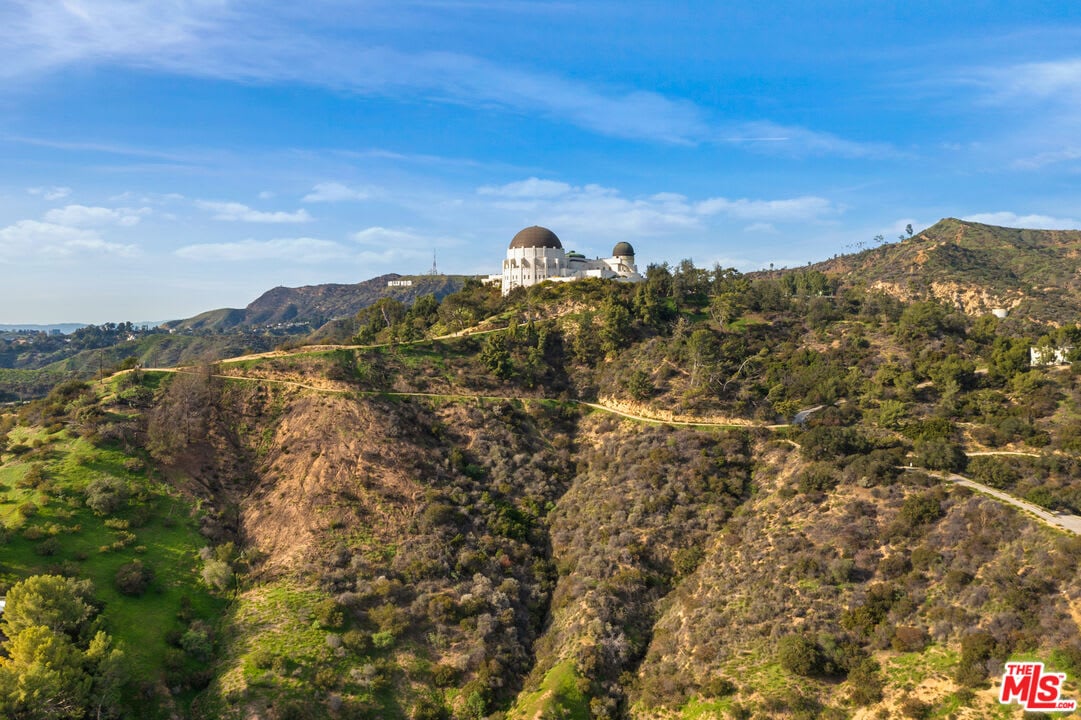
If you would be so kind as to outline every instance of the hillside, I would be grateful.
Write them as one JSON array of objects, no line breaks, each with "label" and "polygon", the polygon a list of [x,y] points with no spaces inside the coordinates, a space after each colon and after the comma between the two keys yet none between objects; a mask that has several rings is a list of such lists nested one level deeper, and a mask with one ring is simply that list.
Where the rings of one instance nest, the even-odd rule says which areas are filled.
[{"label": "hillside", "polygon": [[[167,322],[163,326],[180,331],[230,331],[303,326],[313,330],[334,319],[350,316],[384,298],[393,298],[409,305],[420,297],[431,293],[439,299],[461,288],[465,276],[436,275],[432,276],[403,276],[392,273],[354,284],[325,284],[293,288],[278,287],[265,292],[243,309],[226,308],[208,311],[187,319]],[[413,285],[388,287],[387,282],[408,279]]]},{"label": "hillside", "polygon": [[[1081,514],[1081,375],[1070,368],[1030,368],[1024,360],[1035,339],[991,318],[972,319],[940,304],[833,286],[815,270],[759,280],[683,266],[636,286],[598,281],[539,286],[506,296],[475,282],[438,302],[357,316],[364,344],[305,347],[173,372],[129,370],[92,387],[71,382],[0,420],[0,465],[9,551],[0,580],[9,586],[45,572],[92,580],[102,628],[129,645],[141,668],[107,707],[119,717],[248,718],[743,718],[1013,718],[1023,714],[992,695],[1006,659],[1038,659],[1069,677],[1064,696],[1076,699],[1081,665],[1081,538],[1048,526],[1011,505],[944,479],[952,471],[1059,513]],[[123,624],[144,604],[159,619],[135,629]],[[134,596],[120,591],[148,568],[155,572]],[[1072,329],[1044,328],[1050,342],[1061,342]],[[0,712],[5,712],[4,673],[0,666]]]},{"label": "hillside", "polygon": [[1028,230],[1000,227],[952,219],[943,220],[910,238],[812,265],[811,269],[886,292],[900,299],[909,300],[931,297],[950,303],[973,315],[988,313],[995,308],[1008,309],[1014,316],[1044,322],[1075,316],[1081,311],[1081,231]]}]

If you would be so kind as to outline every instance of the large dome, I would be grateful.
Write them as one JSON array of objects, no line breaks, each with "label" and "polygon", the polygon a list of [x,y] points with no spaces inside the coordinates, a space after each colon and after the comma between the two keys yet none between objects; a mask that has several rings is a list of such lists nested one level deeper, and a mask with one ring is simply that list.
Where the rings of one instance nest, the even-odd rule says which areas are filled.
[{"label": "large dome", "polygon": [[612,253],[614,257],[634,256],[634,249],[628,242],[619,242],[614,247]]},{"label": "large dome", "polygon": [[560,240],[552,231],[546,228],[538,226],[532,226],[522,230],[515,235],[510,244],[509,249],[522,248],[550,248],[561,249],[562,247]]}]

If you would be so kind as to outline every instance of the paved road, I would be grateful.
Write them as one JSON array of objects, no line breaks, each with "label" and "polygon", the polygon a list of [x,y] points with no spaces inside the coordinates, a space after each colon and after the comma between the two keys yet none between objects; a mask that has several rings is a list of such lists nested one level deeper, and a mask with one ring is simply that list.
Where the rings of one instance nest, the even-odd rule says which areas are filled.
[{"label": "paved road", "polygon": [[931,472],[917,468],[907,468],[903,469],[919,470],[936,477],[950,481],[987,495],[1021,510],[1035,517],[1045,525],[1081,536],[1081,516],[1050,511],[997,489],[974,481],[961,475]]}]

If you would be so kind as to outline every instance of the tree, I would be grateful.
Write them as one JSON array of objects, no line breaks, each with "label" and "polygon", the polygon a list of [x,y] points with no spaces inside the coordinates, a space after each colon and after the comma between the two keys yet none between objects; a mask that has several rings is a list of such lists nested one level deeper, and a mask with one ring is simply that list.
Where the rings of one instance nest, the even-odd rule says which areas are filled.
[{"label": "tree", "polygon": [[615,352],[627,345],[631,337],[631,325],[632,321],[630,313],[622,303],[610,298],[601,309],[602,326],[600,331],[601,349],[608,353]]},{"label": "tree", "polygon": [[39,719],[82,718],[85,712],[91,680],[83,668],[83,654],[67,636],[42,625],[26,627],[13,636],[5,646],[8,656],[0,662],[0,709],[5,717]]},{"label": "tree", "polygon": [[487,368],[496,376],[502,378],[509,378],[513,373],[513,366],[509,347],[510,343],[509,337],[510,331],[502,332],[496,332],[488,335],[481,349],[480,358]]},{"label": "tree", "polygon": [[32,627],[43,626],[53,631],[76,637],[93,613],[93,608],[87,601],[93,589],[89,582],[53,575],[39,575],[30,577],[12,586],[6,597],[6,605],[0,629],[9,639]]},{"label": "tree", "polygon": [[712,331],[700,328],[692,332],[687,341],[687,352],[691,370],[690,384],[692,388],[696,389],[703,385],[707,385],[712,382],[719,359],[719,345]]},{"label": "tree", "polygon": [[934,470],[946,470],[956,472],[963,470],[967,462],[967,458],[962,449],[949,440],[944,438],[917,439],[914,448],[917,464],[923,467]]},{"label": "tree", "polygon": [[127,681],[128,673],[122,649],[114,646],[108,633],[99,630],[87,643],[84,635],[95,611],[89,601],[91,590],[89,582],[51,575],[32,576],[9,589],[1,630],[8,638],[3,647],[6,656],[0,656],[0,717],[30,720],[60,720],[64,718],[84,718],[91,711],[99,718],[111,715],[120,699],[120,688]]}]

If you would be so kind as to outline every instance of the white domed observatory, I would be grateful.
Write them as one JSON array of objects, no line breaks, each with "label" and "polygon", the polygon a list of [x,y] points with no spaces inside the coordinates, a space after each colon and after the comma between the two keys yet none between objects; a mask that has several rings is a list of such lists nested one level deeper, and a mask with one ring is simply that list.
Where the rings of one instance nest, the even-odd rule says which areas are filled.
[{"label": "white domed observatory", "polygon": [[543,281],[569,281],[591,277],[615,279],[620,281],[637,282],[643,279],[636,269],[633,246],[626,242],[619,242],[613,249],[611,257],[590,259],[576,252],[566,252],[559,238],[549,229],[533,225],[518,232],[511,241],[503,265],[502,275],[490,276],[489,281],[501,281],[503,295],[507,294],[517,287],[527,287]]}]

